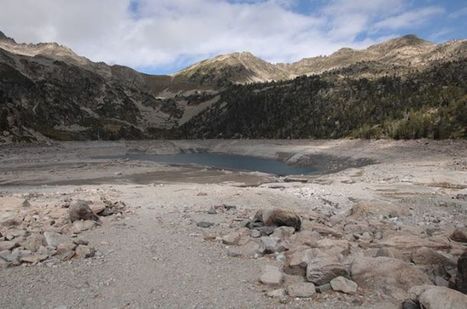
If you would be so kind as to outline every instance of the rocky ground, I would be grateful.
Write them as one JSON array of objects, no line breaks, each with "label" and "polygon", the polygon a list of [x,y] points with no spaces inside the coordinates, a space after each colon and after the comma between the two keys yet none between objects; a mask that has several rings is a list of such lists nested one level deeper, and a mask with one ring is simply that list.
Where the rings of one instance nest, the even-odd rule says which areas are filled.
[{"label": "rocky ground", "polygon": [[[467,304],[465,293],[467,273],[467,230],[467,143],[463,141],[380,141],[337,140],[333,141],[245,141],[107,142],[1,146],[0,158],[0,308],[220,308],[260,308],[283,307],[344,308],[353,307],[376,308],[411,308],[465,308]],[[124,160],[125,154],[135,151],[150,153],[174,153],[186,149],[216,151],[281,159],[293,163],[326,165],[320,174],[284,178],[265,174],[217,170],[193,166],[165,166],[156,163]],[[119,159],[104,159],[111,155],[123,157]]]}]

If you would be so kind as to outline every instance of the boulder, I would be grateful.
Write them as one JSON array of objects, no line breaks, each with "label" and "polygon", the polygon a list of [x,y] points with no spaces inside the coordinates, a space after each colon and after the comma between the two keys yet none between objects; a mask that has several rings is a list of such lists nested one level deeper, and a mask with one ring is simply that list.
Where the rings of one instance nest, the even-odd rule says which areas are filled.
[{"label": "boulder", "polygon": [[248,229],[244,228],[237,230],[223,236],[222,238],[222,242],[227,245],[237,245],[241,244],[246,243],[247,239],[248,239],[247,234],[248,236]]},{"label": "boulder", "polygon": [[266,265],[263,269],[261,276],[260,275],[259,281],[263,284],[270,286],[276,286],[280,285],[283,281],[284,280],[284,276],[283,274],[278,267],[270,265]]},{"label": "boulder", "polygon": [[333,290],[336,291],[342,292],[348,294],[354,294],[357,292],[358,284],[344,277],[340,276],[335,278],[330,281],[330,284]]},{"label": "boulder", "polygon": [[430,248],[422,247],[413,252],[411,258],[414,263],[418,265],[441,265],[447,267],[455,267],[456,262],[448,257]]},{"label": "boulder", "polygon": [[284,272],[288,274],[293,275],[305,276],[306,272],[306,268],[308,264],[309,260],[309,255],[307,251],[312,249],[303,245],[302,247],[294,248],[294,250],[290,251],[285,254],[286,260],[284,268]]},{"label": "boulder", "polygon": [[411,260],[410,253],[406,254],[399,250],[395,248],[388,247],[384,247],[378,249],[375,255],[375,257],[388,257],[402,260],[406,262],[410,262]]},{"label": "boulder", "polygon": [[90,202],[81,200],[78,200],[78,201],[70,206],[69,211],[69,215],[71,222],[77,221],[80,220],[90,220],[99,221],[99,219],[97,215],[91,210],[90,205],[89,207]]},{"label": "boulder", "polygon": [[427,284],[431,284],[429,277],[414,266],[401,260],[387,257],[358,257],[351,263],[351,278],[360,286],[367,289],[381,291],[397,299],[402,300],[407,297],[407,291],[413,286]]},{"label": "boulder", "polygon": [[36,264],[45,260],[49,257],[48,255],[44,254],[32,254],[30,255],[26,255],[21,257],[20,260],[22,262]]},{"label": "boulder", "polygon": [[65,235],[52,231],[46,231],[45,233],[44,231],[44,236],[46,245],[50,247],[55,248],[62,243],[71,242],[71,240]]},{"label": "boulder", "polygon": [[419,296],[418,300],[422,308],[429,309],[463,309],[467,308],[467,295],[461,293],[452,289],[444,287],[433,287],[427,289]]},{"label": "boulder", "polygon": [[455,282],[455,286],[457,290],[465,294],[467,294],[467,251],[465,251],[459,258],[457,262],[457,272]]},{"label": "boulder", "polygon": [[467,243],[467,228],[465,227],[463,228],[458,228],[453,231],[450,236],[450,239],[457,242]]},{"label": "boulder", "polygon": [[307,251],[307,256],[306,279],[314,284],[319,286],[328,283],[333,279],[339,276],[348,276],[348,272],[347,267],[340,262],[338,256],[334,255],[329,255],[322,251],[318,249],[311,249]]},{"label": "boulder", "polygon": [[274,298],[279,298],[286,297],[286,290],[282,288],[280,289],[278,289],[267,292],[266,296]]},{"label": "boulder", "polygon": [[201,221],[196,224],[198,227],[205,228],[209,228],[215,225],[213,222]]},{"label": "boulder", "polygon": [[321,238],[320,234],[318,232],[314,231],[307,230],[303,230],[291,236],[290,241],[297,245],[304,245],[312,247],[317,247],[317,243]]},{"label": "boulder", "polygon": [[267,209],[259,210],[255,215],[253,219],[253,223],[260,223],[267,226],[289,226],[294,227],[295,230],[298,231],[301,229],[301,218],[294,212],[290,210],[276,208],[274,209]]},{"label": "boulder", "polygon": [[435,240],[437,241],[421,238],[414,235],[395,235],[385,240],[381,241],[371,247],[379,247],[377,248],[386,247],[390,247],[395,248],[406,251],[410,250],[410,251],[414,250],[418,248],[425,247],[437,250],[450,249],[451,247],[448,241],[439,239]]},{"label": "boulder", "polygon": [[17,217],[16,213],[7,212],[5,213],[0,214],[0,226],[8,227],[15,226],[16,226],[22,223],[21,222],[20,218]]},{"label": "boulder", "polygon": [[287,289],[287,293],[290,297],[301,298],[307,298],[311,297],[316,293],[316,289],[314,284],[312,283],[306,282],[302,282],[300,283],[296,283],[288,286]]}]

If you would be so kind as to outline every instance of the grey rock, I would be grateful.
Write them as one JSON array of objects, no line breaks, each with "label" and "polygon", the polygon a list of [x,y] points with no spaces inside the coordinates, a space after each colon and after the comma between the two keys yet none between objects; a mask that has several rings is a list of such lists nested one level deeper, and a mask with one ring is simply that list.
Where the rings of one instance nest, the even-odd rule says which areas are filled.
[{"label": "grey rock", "polygon": [[53,248],[56,248],[59,244],[67,242],[70,242],[70,238],[65,235],[52,231],[46,231],[45,233],[44,231],[44,236],[46,245]]},{"label": "grey rock", "polygon": [[267,237],[266,236],[260,238],[261,242],[264,247],[264,253],[267,254],[278,252],[282,252],[287,250],[287,247],[281,242],[280,238],[271,236]]},{"label": "grey rock", "polygon": [[96,222],[91,220],[87,220],[83,221],[84,220],[74,221],[71,230],[72,233],[78,234],[84,231],[89,230],[95,227],[96,226]]},{"label": "grey rock", "polygon": [[263,284],[270,286],[276,286],[281,285],[284,279],[284,275],[283,274],[278,267],[270,265],[266,265],[263,269],[262,273],[259,279],[259,281]]},{"label": "grey rock", "polygon": [[297,232],[301,229],[301,218],[294,212],[290,210],[284,209],[274,208],[276,209],[267,209],[259,210],[255,215],[252,221],[255,222],[260,223],[266,226],[289,226],[294,227]]},{"label": "grey rock", "polygon": [[282,289],[276,289],[268,292],[265,294],[269,297],[276,298],[281,298],[286,296],[287,295],[285,289],[281,288]]},{"label": "grey rock", "polygon": [[197,226],[203,228],[209,228],[215,225],[214,223],[205,221],[201,221],[197,223]]},{"label": "grey rock", "polygon": [[298,283],[290,285],[287,287],[287,291],[288,295],[292,297],[303,298],[307,298],[311,297],[316,293],[316,289],[314,284],[313,283],[301,282],[303,283]]},{"label": "grey rock", "polygon": [[330,281],[330,284],[333,290],[336,291],[342,292],[348,294],[355,294],[357,291],[358,286],[355,282],[345,278],[341,276],[335,278]]},{"label": "grey rock", "polygon": [[237,247],[232,247],[228,248],[227,255],[233,257],[258,257],[263,255],[264,249],[261,245],[254,241],[250,241],[245,244]]},{"label": "grey rock", "polygon": [[445,308],[454,309],[463,309],[467,308],[467,295],[461,293],[452,289],[444,287],[433,287],[425,290],[419,297],[419,301],[422,308],[431,309]]},{"label": "grey rock", "polygon": [[9,250],[10,250],[17,246],[17,242],[15,241],[0,241],[0,251]]},{"label": "grey rock", "polygon": [[96,250],[92,247],[85,245],[79,245],[75,250],[77,256],[81,258],[89,258],[94,256],[96,252]]},{"label": "grey rock", "polygon": [[37,233],[33,233],[21,244],[24,248],[33,252],[36,252],[43,244],[45,240],[44,236],[41,234]]},{"label": "grey rock", "polygon": [[316,287],[316,291],[319,293],[323,293],[332,289],[331,285],[329,284],[331,283],[326,283],[328,284],[321,285]]},{"label": "grey rock", "polygon": [[78,201],[70,206],[69,211],[69,215],[71,222],[72,222],[80,220],[90,220],[99,221],[99,218],[91,209],[89,205],[91,203],[86,201],[80,200],[78,200]]}]

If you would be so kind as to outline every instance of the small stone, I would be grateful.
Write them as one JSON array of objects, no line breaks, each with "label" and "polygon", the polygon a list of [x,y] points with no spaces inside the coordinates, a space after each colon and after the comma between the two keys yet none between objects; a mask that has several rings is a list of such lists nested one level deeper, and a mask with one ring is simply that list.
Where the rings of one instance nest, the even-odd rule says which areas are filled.
[{"label": "small stone", "polygon": [[307,298],[311,297],[316,293],[316,289],[314,284],[312,283],[308,283],[304,282],[302,283],[298,283],[290,285],[287,287],[287,291],[288,295],[292,297],[303,298]]},{"label": "small stone", "polygon": [[27,208],[31,207],[31,205],[29,201],[28,200],[24,200],[22,204],[22,207]]},{"label": "small stone", "polygon": [[263,284],[271,286],[275,286],[279,285],[283,282],[284,278],[283,274],[278,267],[270,265],[266,265],[263,270],[261,277],[260,275],[259,281]]},{"label": "small stone", "polygon": [[75,251],[76,255],[77,256],[81,258],[89,258],[94,256],[96,251],[95,250],[94,248],[89,246],[83,245],[79,245],[76,249]]},{"label": "small stone", "polygon": [[22,256],[20,259],[20,261],[28,263],[36,264],[45,260],[48,258],[48,255],[36,254],[31,254],[33,255]]},{"label": "small stone", "polygon": [[401,307],[403,308],[401,309],[420,309],[420,305],[419,305],[418,301],[413,300],[409,299],[405,300],[404,300]]},{"label": "small stone", "polygon": [[232,247],[228,248],[227,255],[231,257],[258,257],[262,255],[264,251],[264,247],[261,246],[261,245],[254,241],[250,241],[245,244],[237,247]]},{"label": "small stone", "polygon": [[10,250],[17,246],[17,243],[14,241],[0,241],[0,251],[9,250]]},{"label": "small stone", "polygon": [[45,241],[47,245],[47,246],[51,247],[56,248],[59,244],[64,243],[69,241],[69,238],[65,235],[56,232],[50,231],[46,231],[48,232],[44,232]]},{"label": "small stone", "polygon": [[276,228],[271,236],[274,237],[276,237],[282,240],[290,238],[295,232],[295,228],[293,227],[286,226],[282,226],[277,228]]},{"label": "small stone", "polygon": [[281,289],[283,288],[279,289],[278,289],[267,292],[266,296],[273,298],[279,298],[284,297],[286,296],[286,292],[285,289]]},{"label": "small stone", "polygon": [[287,248],[281,244],[280,238],[271,236],[269,237],[261,237],[261,241],[265,250],[264,253],[268,254],[278,252],[282,252],[287,250]]},{"label": "small stone", "polygon": [[72,225],[71,232],[77,234],[78,234],[84,231],[89,230],[96,226],[96,222],[91,220],[87,220],[83,221],[84,220],[81,220],[73,222],[73,227]]},{"label": "small stone", "polygon": [[213,207],[211,207],[207,212],[208,214],[212,214],[213,215],[217,214],[217,212],[215,208]]},{"label": "small stone", "polygon": [[92,209],[91,210],[96,214],[99,214],[103,212],[105,210],[106,206],[103,202],[94,202],[88,206]]},{"label": "small stone", "polygon": [[358,286],[355,282],[345,278],[345,277],[340,276],[331,280],[330,283],[331,286],[334,291],[339,291],[348,294],[355,294],[357,291]]},{"label": "small stone", "polygon": [[234,231],[222,237],[222,242],[227,245],[237,245],[239,242],[242,236],[242,234],[238,231]]},{"label": "small stone", "polygon": [[44,240],[45,242],[44,236],[38,233],[33,233],[35,234],[32,234],[21,244],[24,248],[33,252],[37,252],[41,245],[42,247]]},{"label": "small stone", "polygon": [[254,229],[252,230],[251,231],[250,236],[253,238],[257,238],[261,237],[261,232],[259,230],[255,229]]},{"label": "small stone", "polygon": [[316,287],[316,291],[319,293],[323,293],[332,289],[331,284],[329,283],[325,283],[327,284],[321,285]]},{"label": "small stone", "polygon": [[203,228],[209,228],[215,225],[215,224],[211,222],[201,221],[197,223],[197,226]]}]

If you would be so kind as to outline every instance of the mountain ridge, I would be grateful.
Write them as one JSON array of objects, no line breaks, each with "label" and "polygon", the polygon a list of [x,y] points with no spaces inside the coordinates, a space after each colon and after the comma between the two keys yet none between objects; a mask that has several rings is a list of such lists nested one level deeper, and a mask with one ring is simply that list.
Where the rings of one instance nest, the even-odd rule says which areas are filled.
[{"label": "mountain ridge", "polygon": [[[452,115],[453,111],[464,112],[466,87],[465,65],[467,57],[466,40],[461,40],[438,44],[432,44],[411,35],[377,44],[364,50],[341,49],[329,56],[304,59],[283,69],[283,64],[271,64],[247,52],[222,55],[197,63],[173,75],[151,75],[138,72],[128,67],[94,62],[78,55],[68,48],[55,43],[26,44],[17,42],[0,33],[0,143],[53,139],[64,140],[111,139],[222,137],[267,137],[290,138],[314,137],[321,138],[353,136],[414,138],[427,136],[444,138],[465,136],[459,125],[463,123]],[[399,127],[407,113],[414,113],[416,119],[422,119],[414,125],[424,127],[423,133],[406,133],[388,128],[388,124],[377,130],[373,128],[380,121]],[[432,122],[445,122],[452,116],[456,125],[434,132]],[[425,89],[436,88],[443,96],[433,93],[434,103],[422,94]],[[352,100],[352,93],[363,100],[349,107],[342,100]],[[367,110],[378,110],[378,104],[385,108],[374,120]],[[410,91],[411,83],[404,80],[414,81],[416,97]],[[376,95],[377,89],[384,89],[384,99]],[[408,89],[402,98],[397,86]],[[338,106],[344,106],[349,114],[343,115]],[[366,119],[352,120],[360,114],[366,114]],[[370,93],[373,97],[369,101],[365,93]],[[393,106],[386,100],[399,102]],[[288,123],[296,120],[304,125]],[[405,106],[406,110],[401,114],[400,109]]]}]

